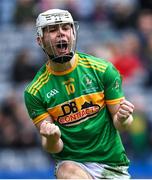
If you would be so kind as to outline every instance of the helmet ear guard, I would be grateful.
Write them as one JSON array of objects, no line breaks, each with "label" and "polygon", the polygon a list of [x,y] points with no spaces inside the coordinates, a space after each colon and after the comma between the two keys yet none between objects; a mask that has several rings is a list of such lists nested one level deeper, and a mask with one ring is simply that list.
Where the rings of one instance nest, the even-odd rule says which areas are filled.
[{"label": "helmet ear guard", "polygon": [[[76,48],[77,37],[78,23],[74,22],[72,17],[70,13],[69,12],[65,10],[56,9],[52,9],[47,11],[46,11],[40,14],[39,15],[36,21],[37,34],[37,38],[41,38],[38,41],[38,43],[42,48],[49,58],[53,61],[59,63],[63,63],[71,60],[74,55]],[[45,27],[47,27],[51,25],[64,24],[64,23],[68,23],[71,24],[73,31],[73,40],[71,40],[71,46],[68,54],[60,55],[53,54],[50,55],[46,50],[42,41],[43,33],[44,26]]]},{"label": "helmet ear guard", "polygon": [[43,37],[43,31],[41,27],[38,27],[37,30],[37,36],[39,37]]},{"label": "helmet ear guard", "polygon": [[41,46],[43,44],[42,41],[41,36],[37,36],[37,43]]}]

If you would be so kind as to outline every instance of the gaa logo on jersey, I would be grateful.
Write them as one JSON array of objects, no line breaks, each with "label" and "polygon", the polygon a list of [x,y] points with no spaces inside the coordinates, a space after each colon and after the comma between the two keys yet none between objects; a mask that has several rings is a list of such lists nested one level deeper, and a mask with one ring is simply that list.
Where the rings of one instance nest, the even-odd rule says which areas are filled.
[{"label": "gaa logo on jersey", "polygon": [[59,91],[55,89],[52,89],[51,91],[47,93],[47,98],[50,98],[59,93]]}]

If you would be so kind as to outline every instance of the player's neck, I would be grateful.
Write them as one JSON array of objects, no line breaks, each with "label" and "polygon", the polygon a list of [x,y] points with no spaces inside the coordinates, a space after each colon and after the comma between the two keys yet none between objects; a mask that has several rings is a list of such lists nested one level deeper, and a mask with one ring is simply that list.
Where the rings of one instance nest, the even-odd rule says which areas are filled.
[{"label": "player's neck", "polygon": [[50,68],[55,72],[61,72],[66,71],[70,69],[74,66],[75,62],[75,54],[71,60],[67,62],[62,64],[60,63],[56,63],[50,60]]}]

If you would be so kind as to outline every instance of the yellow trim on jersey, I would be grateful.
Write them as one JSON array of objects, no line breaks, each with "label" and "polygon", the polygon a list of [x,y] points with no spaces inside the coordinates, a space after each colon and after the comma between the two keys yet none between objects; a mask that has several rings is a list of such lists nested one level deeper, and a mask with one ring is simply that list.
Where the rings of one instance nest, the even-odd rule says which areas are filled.
[{"label": "yellow trim on jersey", "polygon": [[[80,58],[79,57],[80,61],[81,59],[84,64],[89,63],[90,64],[97,65],[97,66],[102,68],[105,69],[106,69],[107,65],[101,62],[99,62],[89,58],[85,59],[87,58]],[[90,62],[87,61],[88,59],[89,61]],[[86,61],[86,62],[85,63],[85,61]]]},{"label": "yellow trim on jersey", "polygon": [[97,67],[90,65],[86,65],[82,63],[79,61],[79,65],[80,65],[86,68],[90,68],[103,72],[105,72],[105,70],[100,69]]},{"label": "yellow trim on jersey", "polygon": [[112,100],[106,100],[106,104],[114,105],[115,104],[120,103],[121,100],[125,98],[123,97],[120,98]]},{"label": "yellow trim on jersey", "polygon": [[65,71],[60,72],[54,71],[52,70],[49,62],[48,63],[47,65],[46,65],[49,72],[50,73],[56,75],[64,75],[69,73],[73,71],[76,67],[78,63],[78,56],[76,53],[74,59],[75,57],[75,61],[73,67],[72,67],[69,69]]},{"label": "yellow trim on jersey", "polygon": [[47,79],[43,79],[46,81],[41,82],[40,86],[38,88],[36,87],[33,88],[34,91],[35,88],[35,92],[33,91],[33,95],[37,95],[36,94],[41,88],[41,87],[49,81],[49,77],[49,76],[45,78]]},{"label": "yellow trim on jersey", "polygon": [[38,79],[37,79],[31,86],[30,85],[28,90],[29,94],[35,84],[39,82],[41,79],[41,77],[42,79],[44,75],[45,76],[47,72],[46,70],[44,73],[40,75]]},{"label": "yellow trim on jersey", "polygon": [[28,91],[30,94],[33,88],[37,83],[41,82],[42,78],[43,80],[47,74],[47,71],[44,72],[44,73],[40,75],[38,79],[30,86],[29,86]]},{"label": "yellow trim on jersey", "polygon": [[88,58],[83,58],[79,57],[79,63],[78,64],[85,67],[86,68],[91,68],[102,72],[106,72],[105,71],[107,67],[107,65],[101,62],[98,62],[92,59]]},{"label": "yellow trim on jersey", "polygon": [[98,66],[96,67],[101,68],[105,70],[106,68],[107,67],[100,64],[96,64],[92,62],[85,62],[80,59],[79,62],[85,65],[89,65]]},{"label": "yellow trim on jersey", "polygon": [[44,113],[44,114],[37,116],[34,120],[33,118],[33,123],[36,124],[48,117],[50,115],[48,113]]},{"label": "yellow trim on jersey", "polygon": [[36,95],[36,94],[43,85],[48,82],[49,78],[49,72],[46,70],[32,85],[29,89],[28,92],[34,95]]}]

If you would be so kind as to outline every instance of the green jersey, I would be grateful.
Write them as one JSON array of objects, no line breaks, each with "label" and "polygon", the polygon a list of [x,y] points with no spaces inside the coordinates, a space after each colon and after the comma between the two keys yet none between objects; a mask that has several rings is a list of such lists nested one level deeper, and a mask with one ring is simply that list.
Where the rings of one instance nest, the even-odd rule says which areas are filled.
[{"label": "green jersey", "polygon": [[70,160],[82,162],[98,162],[113,166],[128,165],[129,161],[127,157],[118,132],[115,128],[110,114],[107,107],[107,104],[115,104],[124,98],[122,90],[122,81],[119,73],[110,62],[87,54],[77,52],[75,55],[76,59],[75,64],[69,71],[57,72],[52,71],[50,67],[49,61],[41,68],[33,80],[25,90],[25,102],[29,115],[33,122],[35,124],[45,119],[46,117],[51,116],[55,124],[60,128],[61,134],[61,138],[64,143],[63,150],[59,153],[51,155],[58,160]]}]

